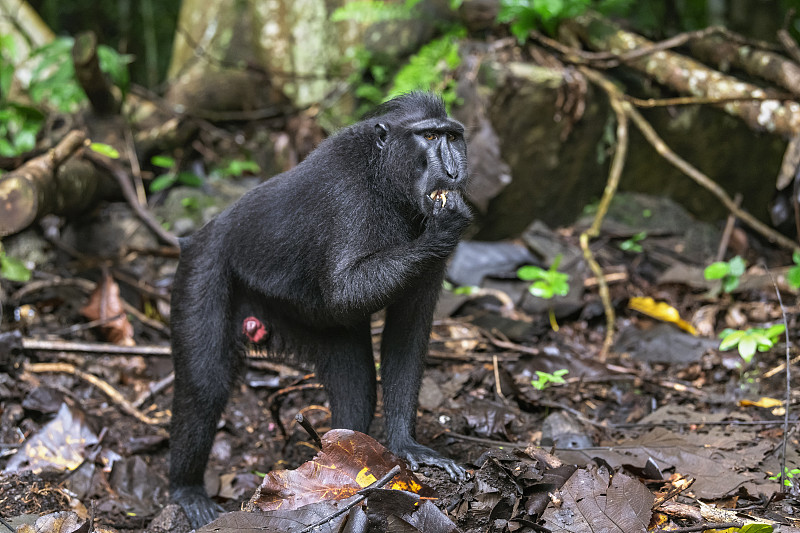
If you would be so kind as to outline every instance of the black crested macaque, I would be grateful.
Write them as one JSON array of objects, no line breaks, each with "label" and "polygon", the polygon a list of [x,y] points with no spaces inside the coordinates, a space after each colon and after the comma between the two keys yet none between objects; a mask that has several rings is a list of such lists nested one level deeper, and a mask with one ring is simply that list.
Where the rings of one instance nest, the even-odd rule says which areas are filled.
[{"label": "black crested macaque", "polygon": [[468,176],[464,126],[448,117],[441,98],[427,93],[409,93],[382,104],[372,115],[326,140],[298,166],[259,185],[192,236],[181,241],[181,256],[173,287],[171,322],[175,377],[171,435],[170,484],[172,499],[181,505],[195,529],[214,519],[220,510],[203,489],[204,472],[218,422],[243,363],[246,344],[256,342],[269,353],[291,355],[313,364],[326,390],[332,410],[332,427],[368,432],[376,404],[376,377],[370,333],[370,314],[387,309],[381,347],[381,370],[388,448],[417,468],[420,463],[442,467],[454,479],[465,479],[465,469],[415,440],[415,420],[419,391],[435,305],[442,284],[446,261],[472,217],[463,196]]}]

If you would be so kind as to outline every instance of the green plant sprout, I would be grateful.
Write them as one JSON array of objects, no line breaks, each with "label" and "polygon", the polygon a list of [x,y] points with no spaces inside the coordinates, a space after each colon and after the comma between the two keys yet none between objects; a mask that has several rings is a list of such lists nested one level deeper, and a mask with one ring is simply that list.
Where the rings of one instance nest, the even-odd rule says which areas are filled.
[{"label": "green plant sprout", "polygon": [[744,274],[746,267],[746,261],[739,256],[735,256],[729,261],[720,261],[712,263],[704,269],[704,278],[707,280],[721,280],[722,284],[722,289],[726,294],[730,293],[739,286],[741,276]]},{"label": "green plant sprout", "polygon": [[640,241],[644,240],[647,236],[647,231],[643,231],[633,235],[628,239],[624,241],[619,244],[619,248],[624,251],[639,253],[643,251]]},{"label": "green plant sprout", "polygon": [[800,289],[800,250],[795,250],[792,255],[792,259],[794,263],[794,266],[790,267],[786,275],[786,279],[790,286],[795,289]]},{"label": "green plant sprout", "polygon": [[569,373],[569,369],[557,369],[552,374],[536,370],[537,378],[531,381],[531,385],[537,390],[543,390],[552,385],[566,384],[566,380],[562,377]]},{"label": "green plant sprout", "polygon": [[167,169],[167,172],[158,176],[151,181],[149,188],[151,192],[156,192],[164,190],[177,183],[194,187],[200,187],[203,183],[203,179],[191,172],[178,172],[176,161],[172,157],[161,155],[151,157],[151,164],[157,167]]},{"label": "green plant sprout", "polygon": [[31,276],[31,271],[25,266],[23,262],[18,259],[8,256],[0,243],[0,277],[4,278],[10,281],[19,282],[26,282],[30,280]]},{"label": "green plant sprout", "polygon": [[[565,296],[569,293],[568,274],[557,271],[563,256],[559,253],[554,259],[549,269],[545,270],[539,267],[531,265],[526,265],[517,269],[517,277],[524,281],[532,281],[527,290],[534,296],[545,299],[549,299],[555,296]],[[549,320],[553,331],[557,332],[559,329],[553,309],[549,308]]]},{"label": "green plant sprout", "polygon": [[[793,484],[793,478],[796,476],[800,477],[800,468],[796,468],[789,470],[789,467],[784,467],[784,485],[790,488]],[[782,477],[780,473],[770,477],[767,479],[774,480],[778,480]]]},{"label": "green plant sprout", "polygon": [[767,328],[752,328],[745,330],[736,330],[728,328],[722,331],[720,334],[721,341],[719,347],[720,350],[725,351],[737,347],[739,353],[746,364],[750,364],[756,351],[763,352],[767,351],[774,346],[780,335],[784,333],[785,329],[785,324],[777,324]]},{"label": "green plant sprout", "polygon": [[546,299],[550,299],[557,295],[564,296],[568,294],[569,290],[569,274],[563,273],[557,271],[563,256],[558,254],[548,270],[532,265],[526,265],[517,269],[517,276],[520,280],[532,282],[527,290],[534,296]]}]

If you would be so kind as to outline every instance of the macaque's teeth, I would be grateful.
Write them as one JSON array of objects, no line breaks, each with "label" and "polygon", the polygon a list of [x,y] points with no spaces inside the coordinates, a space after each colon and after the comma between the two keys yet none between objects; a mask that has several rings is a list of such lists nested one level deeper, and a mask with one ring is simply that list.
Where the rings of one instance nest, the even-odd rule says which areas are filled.
[{"label": "macaque's teeth", "polygon": [[440,196],[442,201],[442,207],[445,207],[447,199],[447,191],[442,191]]}]

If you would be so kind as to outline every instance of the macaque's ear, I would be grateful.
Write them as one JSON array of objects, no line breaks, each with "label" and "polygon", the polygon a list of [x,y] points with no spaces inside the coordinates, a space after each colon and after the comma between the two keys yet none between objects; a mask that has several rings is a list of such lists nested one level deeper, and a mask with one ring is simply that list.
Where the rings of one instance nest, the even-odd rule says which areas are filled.
[{"label": "macaque's ear", "polygon": [[389,128],[386,124],[380,123],[375,124],[375,131],[377,135],[377,146],[382,150],[385,146],[386,142],[389,132]]}]

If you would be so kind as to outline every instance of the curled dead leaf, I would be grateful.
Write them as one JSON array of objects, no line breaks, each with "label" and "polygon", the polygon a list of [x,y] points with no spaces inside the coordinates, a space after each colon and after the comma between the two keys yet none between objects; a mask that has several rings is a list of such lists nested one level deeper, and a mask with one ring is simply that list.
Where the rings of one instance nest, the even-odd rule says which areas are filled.
[{"label": "curled dead leaf", "polygon": [[100,282],[89,297],[89,301],[80,311],[83,316],[92,321],[102,321],[101,330],[108,341],[118,345],[127,346],[135,345],[133,338],[133,327],[124,311],[124,307],[121,299],[119,286],[108,272],[105,272]]}]

